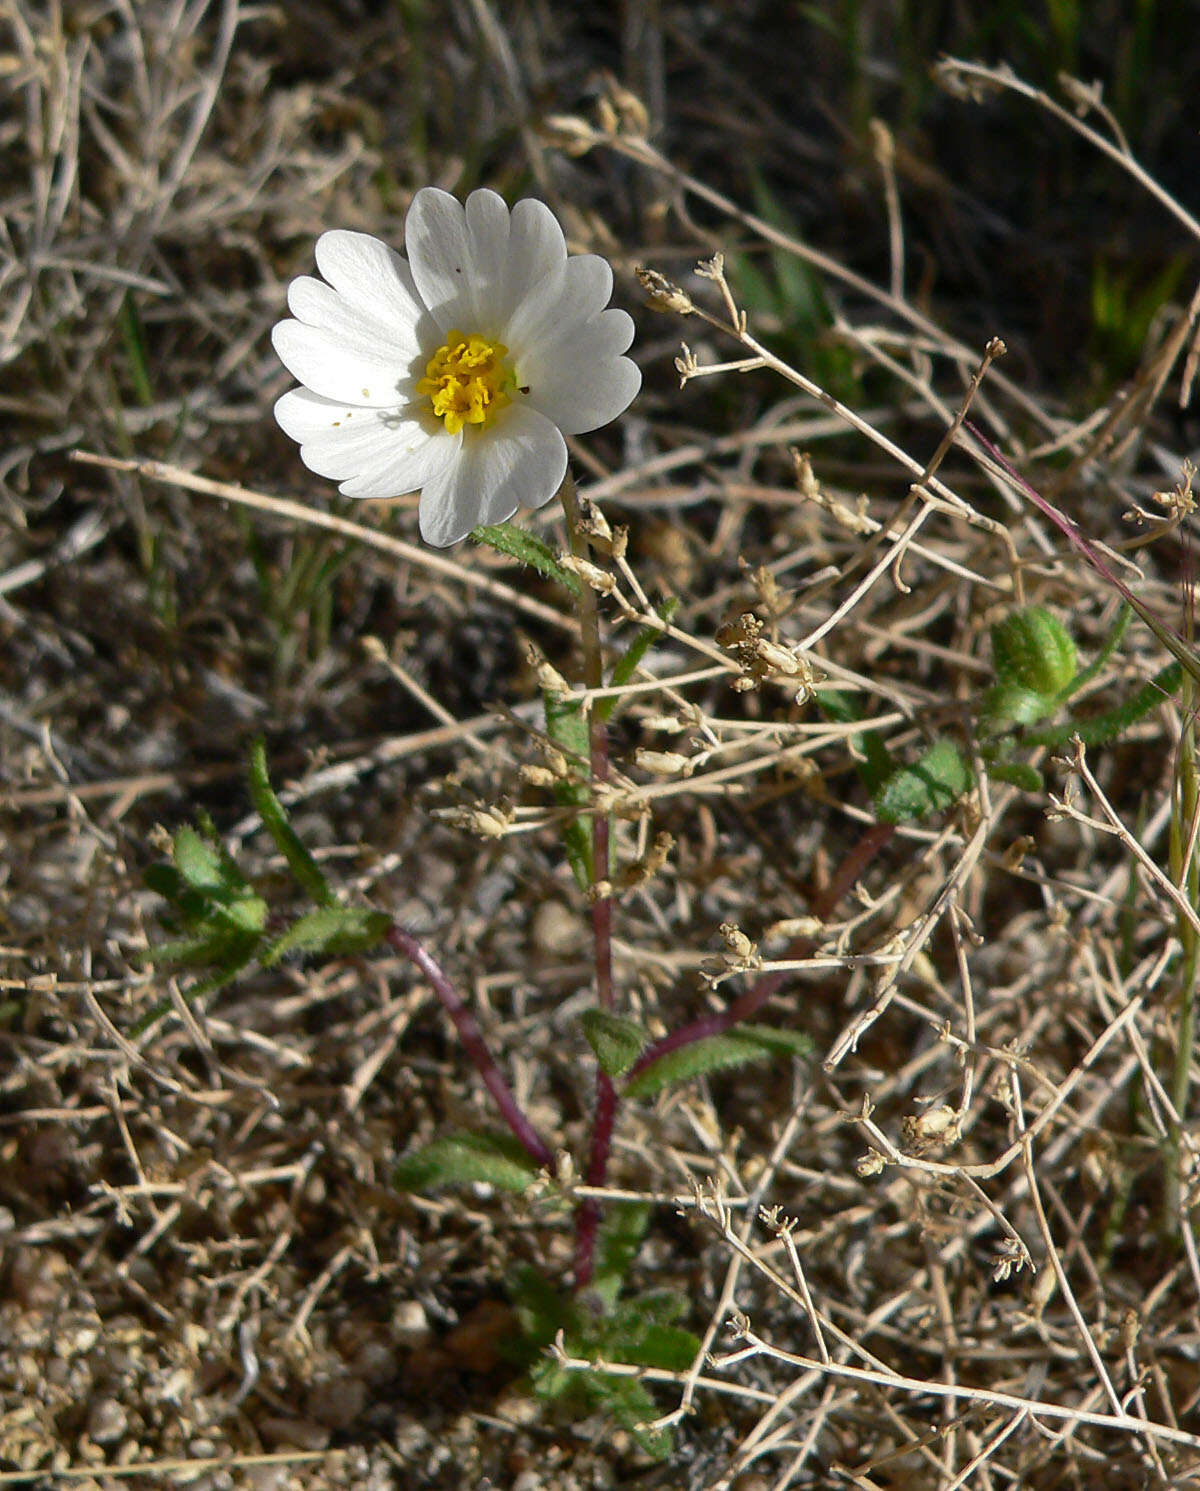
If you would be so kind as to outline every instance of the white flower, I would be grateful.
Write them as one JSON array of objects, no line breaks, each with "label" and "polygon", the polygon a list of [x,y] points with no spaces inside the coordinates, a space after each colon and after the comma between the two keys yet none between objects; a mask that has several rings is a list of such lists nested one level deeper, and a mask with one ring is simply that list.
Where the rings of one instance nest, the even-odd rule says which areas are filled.
[{"label": "white flower", "polygon": [[338,481],[343,495],[381,499],[420,489],[419,522],[422,538],[439,548],[455,543],[477,525],[505,521],[520,504],[536,509],[556,495],[567,470],[565,435],[587,432],[616,418],[640,387],[640,371],[624,353],[634,337],[630,315],[606,307],[613,287],[609,263],[594,255],[568,256],[562,230],[547,205],[523,199],[511,211],[494,191],[476,190],[463,205],[441,189],[423,188],[414,197],[405,222],[406,259],[372,236],[345,230],[326,231],[315,244],[320,279],[302,276],[288,287],[290,318],[274,326],[272,341],[286,367],[304,386],[285,393],[274,406],[276,418],[313,472]]}]

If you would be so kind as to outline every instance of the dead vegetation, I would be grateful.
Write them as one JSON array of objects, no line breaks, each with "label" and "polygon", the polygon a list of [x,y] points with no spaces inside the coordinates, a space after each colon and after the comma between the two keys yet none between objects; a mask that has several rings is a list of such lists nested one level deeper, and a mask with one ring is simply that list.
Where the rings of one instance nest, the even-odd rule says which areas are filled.
[{"label": "dead vegetation", "polygon": [[[957,157],[980,117],[1018,142],[1060,131],[1080,179],[1156,218],[1099,346],[1081,341],[1078,268],[1102,249],[1085,210],[1058,266],[1076,353],[1007,275],[1037,282],[1049,225],[1009,218],[1026,162],[1005,160],[994,204],[909,135],[822,109],[833,44],[814,35],[805,108],[783,111],[765,43],[778,7],[698,20],[689,6],[626,5],[622,31],[545,4],[12,3],[4,7],[3,454],[3,985],[0,1006],[0,1484],[255,1486],[862,1486],[1187,1486],[1200,1474],[1200,1287],[1187,1030],[1189,937],[1196,937],[1195,764],[1186,704],[1169,698],[1111,747],[1040,750],[1041,794],[981,777],[960,804],[856,855],[875,822],[854,761],[867,725],[903,760],[946,733],[977,753],[973,722],[992,673],[987,629],[1021,603],[1065,617],[1086,662],[1113,633],[1119,598],[958,423],[968,417],[1105,549],[1116,572],[1166,621],[1190,612],[1186,452],[1199,301],[1162,267],[1195,252],[1198,224],[1133,158],[1097,99],[1044,92],[998,69],[944,66]],[[638,311],[645,390],[629,416],[572,452],[581,491],[630,534],[602,607],[613,646],[668,593],[681,607],[627,694],[614,735],[618,984],[625,1009],[659,1034],[724,1004],[761,971],[794,964],[768,1015],[813,1037],[819,1060],[725,1074],[622,1111],[611,1191],[656,1203],[638,1283],[686,1291],[709,1356],[655,1387],[679,1448],[656,1467],[602,1420],[555,1417],[527,1398],[503,1357],[506,1275],[522,1261],[570,1269],[570,1231],[556,1194],[401,1196],[390,1173],[412,1143],[493,1117],[429,989],[395,956],[286,962],[197,1002],[145,957],[162,935],[142,876],[173,827],[204,810],[266,891],[286,896],[282,866],[246,806],[246,748],[262,734],[299,831],[345,896],[386,910],[437,948],[541,1129],[578,1157],[590,1111],[590,946],[547,792],[532,653],[575,678],[574,620],[555,591],[472,545],[441,555],[416,544],[413,501],[352,505],[304,471],[268,411],[287,379],[265,337],[322,227],[354,226],[396,239],[411,190],[424,183],[544,195],[574,241],[615,261],[619,301]],[[1136,622],[1078,705],[1082,717],[1130,696],[1166,659]],[[851,728],[813,710],[822,684],[858,699],[864,719]],[[830,916],[811,916],[847,864],[858,869]],[[993,335],[1011,354],[982,370]]]}]

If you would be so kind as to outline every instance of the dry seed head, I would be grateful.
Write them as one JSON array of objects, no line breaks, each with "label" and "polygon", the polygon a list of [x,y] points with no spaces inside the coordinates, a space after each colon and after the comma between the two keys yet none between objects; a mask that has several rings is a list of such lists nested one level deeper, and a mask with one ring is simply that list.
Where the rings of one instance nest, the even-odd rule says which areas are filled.
[{"label": "dry seed head", "polygon": [[792,448],[790,453],[793,461],[796,486],[800,495],[807,500],[816,500],[820,495],[820,487],[814,472],[809,454]]},{"label": "dry seed head", "polygon": [[568,695],[571,691],[569,684],[532,642],[526,642],[525,654],[527,663],[535,675],[539,688],[546,692],[562,696]]},{"label": "dry seed head", "polygon": [[579,157],[591,150],[597,141],[595,128],[577,115],[550,115],[543,121],[542,132],[548,136],[551,143],[570,157]]},{"label": "dry seed head", "polygon": [[598,99],[597,112],[603,128],[610,134],[620,133],[642,137],[648,134],[650,127],[648,108],[638,96],[620,83],[613,74],[605,70],[601,73],[606,91]]},{"label": "dry seed head", "polygon": [[588,499],[581,499],[579,504],[581,525],[590,538],[611,543],[612,530],[602,511],[597,504]]},{"label": "dry seed head", "polygon": [[567,778],[570,774],[570,768],[566,757],[557,747],[547,740],[539,740],[538,744],[544,758],[545,766],[557,779]]},{"label": "dry seed head", "polygon": [[801,916],[776,921],[767,930],[765,935],[769,938],[816,938],[823,929],[823,923],[815,916]]},{"label": "dry seed head", "polygon": [[671,834],[663,832],[656,835],[652,845],[646,854],[623,868],[616,877],[616,885],[619,890],[629,890],[646,883],[661,871],[666,863],[675,841]]},{"label": "dry seed head", "polygon": [[872,1149],[857,1159],[855,1163],[855,1171],[860,1179],[867,1179],[879,1175],[885,1168],[887,1164],[887,1159],[881,1152]]},{"label": "dry seed head", "polygon": [[688,724],[678,715],[663,714],[644,718],[640,722],[643,729],[651,732],[674,733],[680,733],[688,728]]},{"label": "dry seed head", "polygon": [[650,308],[661,312],[688,315],[695,313],[695,304],[683,290],[660,273],[645,266],[637,266],[635,270],[636,276],[649,297]]},{"label": "dry seed head", "polygon": [[906,1144],[912,1153],[920,1155],[931,1149],[955,1144],[961,1135],[961,1117],[956,1110],[948,1105],[941,1105],[918,1115],[909,1115],[904,1118],[901,1126]]},{"label": "dry seed head", "polygon": [[588,560],[568,553],[563,553],[558,556],[558,562],[561,568],[575,575],[596,592],[603,595],[610,595],[616,588],[616,581],[613,576]]},{"label": "dry seed head", "polygon": [[546,788],[552,788],[557,785],[560,779],[552,770],[544,766],[525,762],[519,769],[519,774],[526,783],[532,786]]},{"label": "dry seed head", "polygon": [[779,618],[789,609],[791,602],[790,593],[781,586],[772,571],[763,564],[753,571],[751,577],[759,603],[766,612],[774,618]]},{"label": "dry seed head", "polygon": [[760,967],[762,961],[756,945],[734,922],[723,922],[718,929],[727,949],[724,959],[726,966],[732,970],[744,971]]},{"label": "dry seed head", "polygon": [[515,818],[514,810],[507,805],[478,803],[473,807],[462,807],[435,810],[434,815],[483,839],[498,839],[504,837]]},{"label": "dry seed head", "polygon": [[695,767],[692,759],[680,753],[667,751],[660,751],[639,747],[635,752],[635,763],[644,770],[656,776],[671,777],[679,775],[690,776]]},{"label": "dry seed head", "polygon": [[680,377],[680,388],[685,387],[688,381],[697,374],[699,366],[698,360],[686,342],[681,342],[681,355],[674,359],[674,366]]},{"label": "dry seed head", "polygon": [[1182,467],[1181,481],[1170,491],[1154,492],[1151,499],[1164,508],[1172,519],[1181,522],[1195,513],[1197,501],[1192,489],[1193,480],[1196,473],[1196,465],[1190,460],[1184,460]]}]

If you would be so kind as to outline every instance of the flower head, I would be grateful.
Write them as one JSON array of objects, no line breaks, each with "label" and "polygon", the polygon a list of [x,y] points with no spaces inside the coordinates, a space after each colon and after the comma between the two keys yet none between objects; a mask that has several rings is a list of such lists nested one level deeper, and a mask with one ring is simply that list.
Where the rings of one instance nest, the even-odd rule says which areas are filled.
[{"label": "flower head", "polygon": [[503,522],[522,504],[535,509],[554,497],[566,473],[565,435],[592,431],[625,410],[640,386],[640,371],[624,353],[632,343],[633,322],[625,311],[606,308],[613,287],[610,265],[595,254],[568,256],[562,230],[548,206],[529,198],[511,209],[491,190],[476,190],[463,205],[442,190],[424,187],[414,197],[405,222],[406,259],[372,236],[345,230],[326,231],[316,242],[316,262],[323,279],[300,277],[288,289],[291,318],[276,325],[271,338],[282,361],[302,385],[279,398],[274,415],[313,472],[338,481],[343,495],[382,499],[420,489],[419,522],[422,538],[439,548],[459,541],[476,525]]}]

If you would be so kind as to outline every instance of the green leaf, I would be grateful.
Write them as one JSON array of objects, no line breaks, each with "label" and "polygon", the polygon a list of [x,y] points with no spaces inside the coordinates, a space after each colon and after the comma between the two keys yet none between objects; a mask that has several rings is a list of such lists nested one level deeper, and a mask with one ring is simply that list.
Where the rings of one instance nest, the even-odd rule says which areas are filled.
[{"label": "green leaf", "polygon": [[[678,609],[679,601],[677,597],[668,597],[657,608],[664,626],[646,626],[639,629],[626,651],[617,661],[612,670],[610,681],[611,686],[620,687],[631,680],[636,670],[653,644],[661,638]],[[616,708],[622,702],[617,695],[595,701],[593,706],[600,720],[606,722],[611,718]]]},{"label": "green leaf", "polygon": [[583,1031],[603,1071],[610,1077],[620,1078],[633,1066],[649,1039],[647,1033],[634,1021],[616,1016],[599,1008],[585,1010],[582,1017]]},{"label": "green leaf", "polygon": [[227,888],[227,878],[223,872],[222,857],[218,848],[208,842],[190,825],[184,825],[175,834],[172,843],[172,854],[179,872],[188,885],[196,890],[212,893]]},{"label": "green leaf", "polygon": [[225,903],[218,903],[214,908],[214,917],[220,919],[239,932],[259,934],[264,929],[270,909],[264,899],[248,891]]},{"label": "green leaf", "polygon": [[507,522],[499,525],[478,526],[471,530],[471,538],[479,543],[488,545],[499,552],[537,570],[545,576],[559,583],[575,598],[582,593],[583,586],[578,577],[561,567],[555,554],[540,538],[528,531]]},{"label": "green leaf", "polygon": [[1068,688],[1063,691],[1055,702],[1061,703],[1091,682],[1100,672],[1118,648],[1132,620],[1134,613],[1132,607],[1126,604],[1121,607],[1112,631],[1093,661],[1075,675]]},{"label": "green leaf", "polygon": [[517,1192],[525,1190],[538,1174],[538,1167],[514,1137],[502,1134],[459,1132],[442,1136],[402,1157],[393,1175],[394,1184],[401,1190],[426,1193],[448,1185],[465,1185],[482,1181],[502,1190]]},{"label": "green leaf", "polygon": [[[883,783],[895,771],[895,764],[878,731],[868,730],[855,735],[850,738],[861,759],[856,759],[855,764],[861,781],[866,789],[873,797]],[[861,719],[861,712],[855,699],[849,694],[841,690],[823,689],[816,692],[815,699],[824,717],[835,723],[848,724]]]},{"label": "green leaf", "polygon": [[1064,746],[1077,734],[1088,747],[1110,742],[1160,704],[1181,685],[1183,665],[1175,661],[1165,667],[1124,703],[1111,709],[1082,720],[1068,721],[1058,726],[1023,732],[1020,738],[1024,744],[1046,746],[1052,748]]},{"label": "green leaf", "polygon": [[957,746],[947,739],[941,739],[931,746],[914,766],[898,768],[875,795],[875,808],[878,819],[886,823],[897,823],[925,817],[952,807],[965,793],[973,782],[970,767]]},{"label": "green leaf", "polygon": [[584,1374],[585,1394],[596,1406],[604,1410],[629,1433],[646,1454],[659,1461],[667,1459],[674,1450],[674,1437],[671,1429],[652,1429],[647,1426],[658,1416],[655,1404],[648,1392],[635,1378],[620,1377],[597,1371]]},{"label": "green leaf", "polygon": [[1023,791],[1032,792],[1041,792],[1044,788],[1044,778],[1038,769],[1025,763],[1006,761],[1006,762],[988,762],[988,774],[992,779],[1012,785]]},{"label": "green leaf", "polygon": [[538,1269],[528,1264],[519,1269],[508,1281],[508,1292],[520,1321],[525,1343],[514,1343],[514,1353],[520,1358],[531,1359],[538,1349],[543,1349],[553,1341],[559,1330],[566,1330],[575,1318],[573,1302],[565,1299],[554,1286]]},{"label": "green leaf", "polygon": [[285,809],[271,786],[264,742],[260,738],[251,746],[249,782],[252,799],[265,827],[286,861],[296,881],[317,906],[331,906],[336,904],[334,895],[320,869],[291,826]]},{"label": "green leaf", "polygon": [[755,1025],[704,1038],[668,1052],[648,1066],[626,1085],[624,1092],[627,1097],[644,1098],[655,1094],[674,1084],[681,1083],[720,1069],[739,1066],[781,1055],[808,1056],[812,1050],[811,1039],[799,1032],[784,1031]]},{"label": "green leaf", "polygon": [[646,1203],[631,1202],[612,1206],[606,1214],[597,1239],[595,1272],[588,1293],[599,1299],[609,1311],[614,1308],[629,1269],[646,1234],[650,1217],[650,1206]]},{"label": "green leaf", "polygon": [[629,1344],[621,1351],[620,1360],[627,1363],[670,1371],[686,1371],[694,1362],[701,1343],[694,1333],[677,1326],[648,1323],[636,1343]]},{"label": "green leaf", "polygon": [[269,945],[261,957],[262,966],[269,967],[291,953],[323,951],[333,955],[363,950],[379,940],[390,924],[387,915],[364,908],[335,906],[319,908],[301,917]]},{"label": "green leaf", "polygon": [[998,682],[1003,685],[1015,684],[1047,698],[1052,698],[1068,689],[1077,672],[1077,655],[1074,642],[1062,623],[1046,608],[1034,605],[1013,612],[991,628],[993,662]]},{"label": "green leaf", "polygon": [[[554,787],[555,797],[561,805],[568,807],[584,807],[590,802],[590,734],[588,721],[580,704],[547,689],[543,695],[547,734],[567,757],[574,771],[581,773],[582,779],[562,781]],[[580,890],[587,891],[592,881],[592,836],[590,822],[579,816],[567,820],[561,832],[567,857]]]}]

